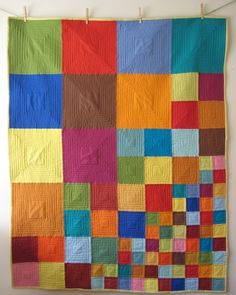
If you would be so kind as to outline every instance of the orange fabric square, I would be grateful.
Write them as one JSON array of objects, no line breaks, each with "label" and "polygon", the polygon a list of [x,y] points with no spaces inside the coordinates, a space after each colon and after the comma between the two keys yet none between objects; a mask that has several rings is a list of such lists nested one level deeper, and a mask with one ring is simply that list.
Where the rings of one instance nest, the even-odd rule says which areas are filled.
[{"label": "orange fabric square", "polygon": [[159,255],[159,264],[162,265],[171,265],[172,263],[172,253],[164,253],[160,252]]},{"label": "orange fabric square", "polygon": [[64,262],[64,237],[39,237],[38,240],[38,257],[39,261],[46,262]]},{"label": "orange fabric square", "polygon": [[173,173],[172,172],[173,178],[173,183],[178,184],[194,184],[199,183],[199,161],[198,157],[173,157],[173,161],[172,165]]},{"label": "orange fabric square", "polygon": [[91,267],[91,275],[94,276],[99,276],[97,277],[103,276],[104,271],[103,268],[103,264],[92,264]]},{"label": "orange fabric square", "polygon": [[132,249],[132,240],[130,239],[124,238],[120,238],[119,241],[119,250],[122,251],[131,251]]},{"label": "orange fabric square", "polygon": [[200,236],[201,238],[205,237],[203,238],[209,238],[207,237],[211,238],[213,235],[213,228],[210,224],[209,226],[207,225],[201,225],[200,228]]},{"label": "orange fabric square", "polygon": [[172,225],[173,223],[173,219],[172,212],[160,212],[159,215],[159,224],[162,225]]},{"label": "orange fabric square", "polygon": [[200,198],[200,211],[212,211],[213,209],[213,199],[211,198]]},{"label": "orange fabric square", "polygon": [[199,278],[210,278],[212,275],[212,265],[199,265]]},{"label": "orange fabric square", "polygon": [[199,250],[199,239],[186,239],[186,251],[189,252],[198,252]]},{"label": "orange fabric square", "polygon": [[117,128],[171,128],[171,88],[170,75],[164,74],[151,74],[147,75],[143,74],[118,74],[117,79]]},{"label": "orange fabric square", "polygon": [[143,265],[133,265],[132,268],[132,277],[140,278],[144,277],[145,270]]},{"label": "orange fabric square", "polygon": [[92,223],[91,221],[92,226],[92,230],[91,228],[93,238],[94,237],[117,237],[118,233],[117,231],[118,225],[117,227],[118,218],[117,211],[101,210],[93,210],[91,215]]},{"label": "orange fabric square", "polygon": [[206,128],[224,128],[225,124],[224,105],[224,101],[199,101],[199,128],[203,129]]},{"label": "orange fabric square", "polygon": [[153,239],[159,239],[159,226],[151,225],[146,225],[146,238]]},{"label": "orange fabric square", "polygon": [[12,219],[12,235],[15,236],[63,236],[64,232],[63,221],[63,184],[42,184],[44,183],[36,184],[16,183],[12,185],[12,200],[13,204]]}]

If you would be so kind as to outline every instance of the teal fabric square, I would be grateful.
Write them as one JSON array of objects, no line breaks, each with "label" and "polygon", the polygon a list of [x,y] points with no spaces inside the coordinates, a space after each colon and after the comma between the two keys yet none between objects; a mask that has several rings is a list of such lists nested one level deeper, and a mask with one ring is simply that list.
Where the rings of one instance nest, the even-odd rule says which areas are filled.
[{"label": "teal fabric square", "polygon": [[223,73],[225,53],[226,19],[206,18],[203,19],[199,18],[188,18],[184,19],[174,19],[172,22],[172,73],[198,72],[205,73]]},{"label": "teal fabric square", "polygon": [[65,210],[64,213],[65,236],[82,236],[80,237],[86,236],[90,236],[90,211],[86,210]]},{"label": "teal fabric square", "polygon": [[212,283],[212,290],[217,291],[224,291],[225,289],[225,279],[221,278],[213,278]]},{"label": "teal fabric square", "polygon": [[209,184],[213,183],[213,171],[206,170],[202,170],[201,172],[200,170],[200,178],[201,184],[206,184],[211,183]]},{"label": "teal fabric square", "polygon": [[172,152],[173,156],[198,156],[199,154],[199,131],[195,129],[173,129],[172,132]]},{"label": "teal fabric square", "polygon": [[124,277],[129,278],[131,275],[131,265],[125,264],[119,264],[118,267],[118,274],[119,278],[122,277]]},{"label": "teal fabric square", "polygon": [[186,186],[184,185],[178,184],[174,184],[173,187],[173,196],[176,198],[182,198],[186,197]]},{"label": "teal fabric square", "polygon": [[145,258],[145,253],[143,252],[133,252],[132,255],[132,260],[133,264],[142,265],[144,264]]}]

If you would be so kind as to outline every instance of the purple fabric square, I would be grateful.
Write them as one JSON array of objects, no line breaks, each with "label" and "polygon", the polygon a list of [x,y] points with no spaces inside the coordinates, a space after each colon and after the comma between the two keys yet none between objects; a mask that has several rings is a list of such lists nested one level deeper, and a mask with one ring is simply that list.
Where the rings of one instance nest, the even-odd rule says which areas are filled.
[{"label": "purple fabric square", "polygon": [[224,75],[222,74],[212,74],[200,73],[199,76],[199,100],[224,100]]},{"label": "purple fabric square", "polygon": [[117,178],[116,169],[116,129],[110,128],[112,129],[63,129],[63,160],[64,182],[102,182],[111,183],[116,182]]},{"label": "purple fabric square", "polygon": [[146,251],[149,252],[157,252],[159,249],[159,240],[151,239],[147,239],[146,242]]}]

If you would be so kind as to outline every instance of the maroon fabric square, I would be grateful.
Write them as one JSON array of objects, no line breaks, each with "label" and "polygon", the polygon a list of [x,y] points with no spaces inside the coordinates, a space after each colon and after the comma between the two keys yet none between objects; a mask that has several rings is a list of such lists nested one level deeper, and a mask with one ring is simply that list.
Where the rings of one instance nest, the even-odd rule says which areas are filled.
[{"label": "maroon fabric square", "polygon": [[212,290],[212,279],[208,278],[200,278],[199,281],[199,290]]},{"label": "maroon fabric square", "polygon": [[213,241],[213,251],[226,251],[226,238],[214,238]]},{"label": "maroon fabric square", "polygon": [[160,291],[171,291],[171,279],[158,279],[159,292]]},{"label": "maroon fabric square", "polygon": [[200,73],[199,76],[199,100],[224,100],[224,75],[222,74],[214,73],[216,74]]},{"label": "maroon fabric square", "polygon": [[117,289],[118,284],[118,280],[117,278],[109,277],[105,277],[105,283],[104,285],[105,289]]},{"label": "maroon fabric square", "polygon": [[145,268],[145,277],[148,278],[157,278],[158,274],[158,266],[148,265],[146,265]]},{"label": "maroon fabric square", "polygon": [[76,288],[91,289],[91,265],[89,264],[81,264],[73,263],[71,264],[65,264],[65,282],[66,288]]},{"label": "maroon fabric square", "polygon": [[197,225],[193,225],[191,226],[187,226],[187,238],[200,238],[200,227]]},{"label": "maroon fabric square", "polygon": [[178,265],[184,265],[185,263],[185,253],[179,252],[174,252],[172,256],[172,260],[173,264]]},{"label": "maroon fabric square", "polygon": [[223,129],[200,129],[199,132],[199,154],[202,156],[224,155],[225,153],[225,130]]},{"label": "maroon fabric square", "polygon": [[185,274],[187,278],[197,278],[198,276],[198,274],[199,270],[198,265],[186,265],[185,268]]},{"label": "maroon fabric square", "polygon": [[159,248],[159,240],[153,239],[147,239],[146,242],[146,251],[149,252],[158,252]]},{"label": "maroon fabric square", "polygon": [[38,238],[36,237],[16,237],[12,238],[12,263],[29,262],[37,262],[38,260]]},{"label": "maroon fabric square", "polygon": [[211,184],[201,184],[200,187],[200,197],[213,197],[213,185]]}]

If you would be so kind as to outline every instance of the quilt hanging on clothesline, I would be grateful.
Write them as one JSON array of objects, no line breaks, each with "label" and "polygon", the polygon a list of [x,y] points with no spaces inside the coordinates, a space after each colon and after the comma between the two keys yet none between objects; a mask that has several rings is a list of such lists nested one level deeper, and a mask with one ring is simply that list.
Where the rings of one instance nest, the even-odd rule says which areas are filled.
[{"label": "quilt hanging on clothesline", "polygon": [[118,290],[138,292],[187,291],[224,291],[226,287],[227,250],[226,211],[224,72],[227,27],[225,18],[193,18],[135,21],[93,21],[57,19],[24,21],[21,19],[9,18],[9,74],[10,104],[9,135],[10,169],[12,188],[12,279],[14,287],[28,287],[50,289],[71,289]]}]

